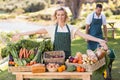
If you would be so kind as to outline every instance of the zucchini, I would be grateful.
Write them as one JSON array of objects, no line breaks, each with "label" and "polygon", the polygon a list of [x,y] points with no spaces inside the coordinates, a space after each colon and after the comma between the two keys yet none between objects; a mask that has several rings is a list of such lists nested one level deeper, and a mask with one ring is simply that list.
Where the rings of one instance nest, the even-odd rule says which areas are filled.
[{"label": "zucchini", "polygon": [[45,47],[45,41],[44,41],[42,42],[41,42],[39,47],[37,51],[37,53],[34,58],[33,58],[31,62],[35,62],[36,60],[37,63],[41,63],[39,62],[43,63],[42,56],[42,52],[44,51]]},{"label": "zucchini", "polygon": [[24,65],[21,59],[17,58],[14,58],[14,61],[17,65],[22,66]]},{"label": "zucchini", "polygon": [[12,49],[11,48],[10,52],[13,57],[14,58],[18,58],[18,56],[17,51],[16,51]]},{"label": "zucchini", "polygon": [[40,60],[40,54],[42,54],[38,51],[40,50],[38,50],[35,56],[31,61],[32,62],[36,62],[34,61],[41,62],[37,60],[39,58]]}]

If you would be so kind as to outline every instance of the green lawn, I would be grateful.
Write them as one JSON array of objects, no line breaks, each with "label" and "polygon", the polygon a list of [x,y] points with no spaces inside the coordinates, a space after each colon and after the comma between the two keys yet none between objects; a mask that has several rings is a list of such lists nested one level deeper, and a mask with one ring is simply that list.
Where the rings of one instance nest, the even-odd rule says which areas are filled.
[{"label": "green lawn", "polygon": [[[120,51],[120,29],[118,29],[115,31],[116,33],[115,39],[113,39],[110,37],[111,33],[109,33],[108,45],[110,49],[111,48],[114,49],[116,54],[116,58],[114,62],[113,61],[113,65],[112,74],[113,80],[120,80],[119,76],[120,74],[120,61],[119,63],[120,59],[119,56],[120,58],[120,53],[119,55]],[[76,52],[79,51],[83,53],[85,53],[87,48],[86,47],[86,41],[85,43],[84,39],[79,38],[77,39],[72,41],[72,55],[75,55]],[[7,70],[6,70],[2,72],[0,72],[0,80],[15,80],[15,76],[10,73],[9,74]]]}]

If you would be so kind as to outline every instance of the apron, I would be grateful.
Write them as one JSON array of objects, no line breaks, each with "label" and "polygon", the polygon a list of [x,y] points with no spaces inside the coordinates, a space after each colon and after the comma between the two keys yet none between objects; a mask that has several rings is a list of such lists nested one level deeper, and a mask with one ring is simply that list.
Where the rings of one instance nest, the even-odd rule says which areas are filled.
[{"label": "apron", "polygon": [[[95,20],[94,15],[93,13],[92,23],[90,24],[90,28],[88,32],[88,34],[97,38],[103,39],[102,30],[101,25],[102,27],[102,18],[100,19],[96,19]],[[100,44],[98,42],[90,41],[88,41],[88,47],[87,45],[88,49],[95,50],[96,49],[98,44]]]},{"label": "apron", "polygon": [[57,32],[58,27],[58,23],[56,26],[55,32],[55,36],[54,40],[53,49],[57,51],[60,50],[64,51],[65,53],[65,60],[69,58],[70,55],[71,57],[71,36],[70,31],[68,27],[68,25],[66,25],[68,32]]}]

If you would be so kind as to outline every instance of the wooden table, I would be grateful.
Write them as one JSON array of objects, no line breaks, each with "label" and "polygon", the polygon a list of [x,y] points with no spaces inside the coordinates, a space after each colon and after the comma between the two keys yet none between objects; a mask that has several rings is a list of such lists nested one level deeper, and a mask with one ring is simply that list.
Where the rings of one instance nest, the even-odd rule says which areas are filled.
[{"label": "wooden table", "polygon": [[51,72],[39,73],[25,72],[13,72],[14,75],[16,75],[16,80],[23,80],[24,78],[28,78],[41,79],[78,79],[87,80],[91,80],[91,78],[90,78],[92,74],[92,72]]},{"label": "wooden table", "polygon": [[107,28],[108,32],[109,30],[112,31],[112,38],[114,39],[115,32],[115,28],[114,27],[115,21],[110,21],[106,22],[110,25],[110,28]]}]

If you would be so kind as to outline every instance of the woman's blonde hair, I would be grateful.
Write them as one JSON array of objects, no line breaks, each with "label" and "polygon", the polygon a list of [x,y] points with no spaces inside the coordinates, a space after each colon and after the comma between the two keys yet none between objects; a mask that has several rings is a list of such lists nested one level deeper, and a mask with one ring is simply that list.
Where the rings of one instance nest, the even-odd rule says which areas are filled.
[{"label": "woman's blonde hair", "polygon": [[68,19],[68,16],[67,11],[63,8],[62,7],[56,10],[55,11],[52,19],[54,19],[52,20],[56,22],[57,19],[56,14],[57,16],[57,11],[64,11],[65,13],[65,23]]}]

